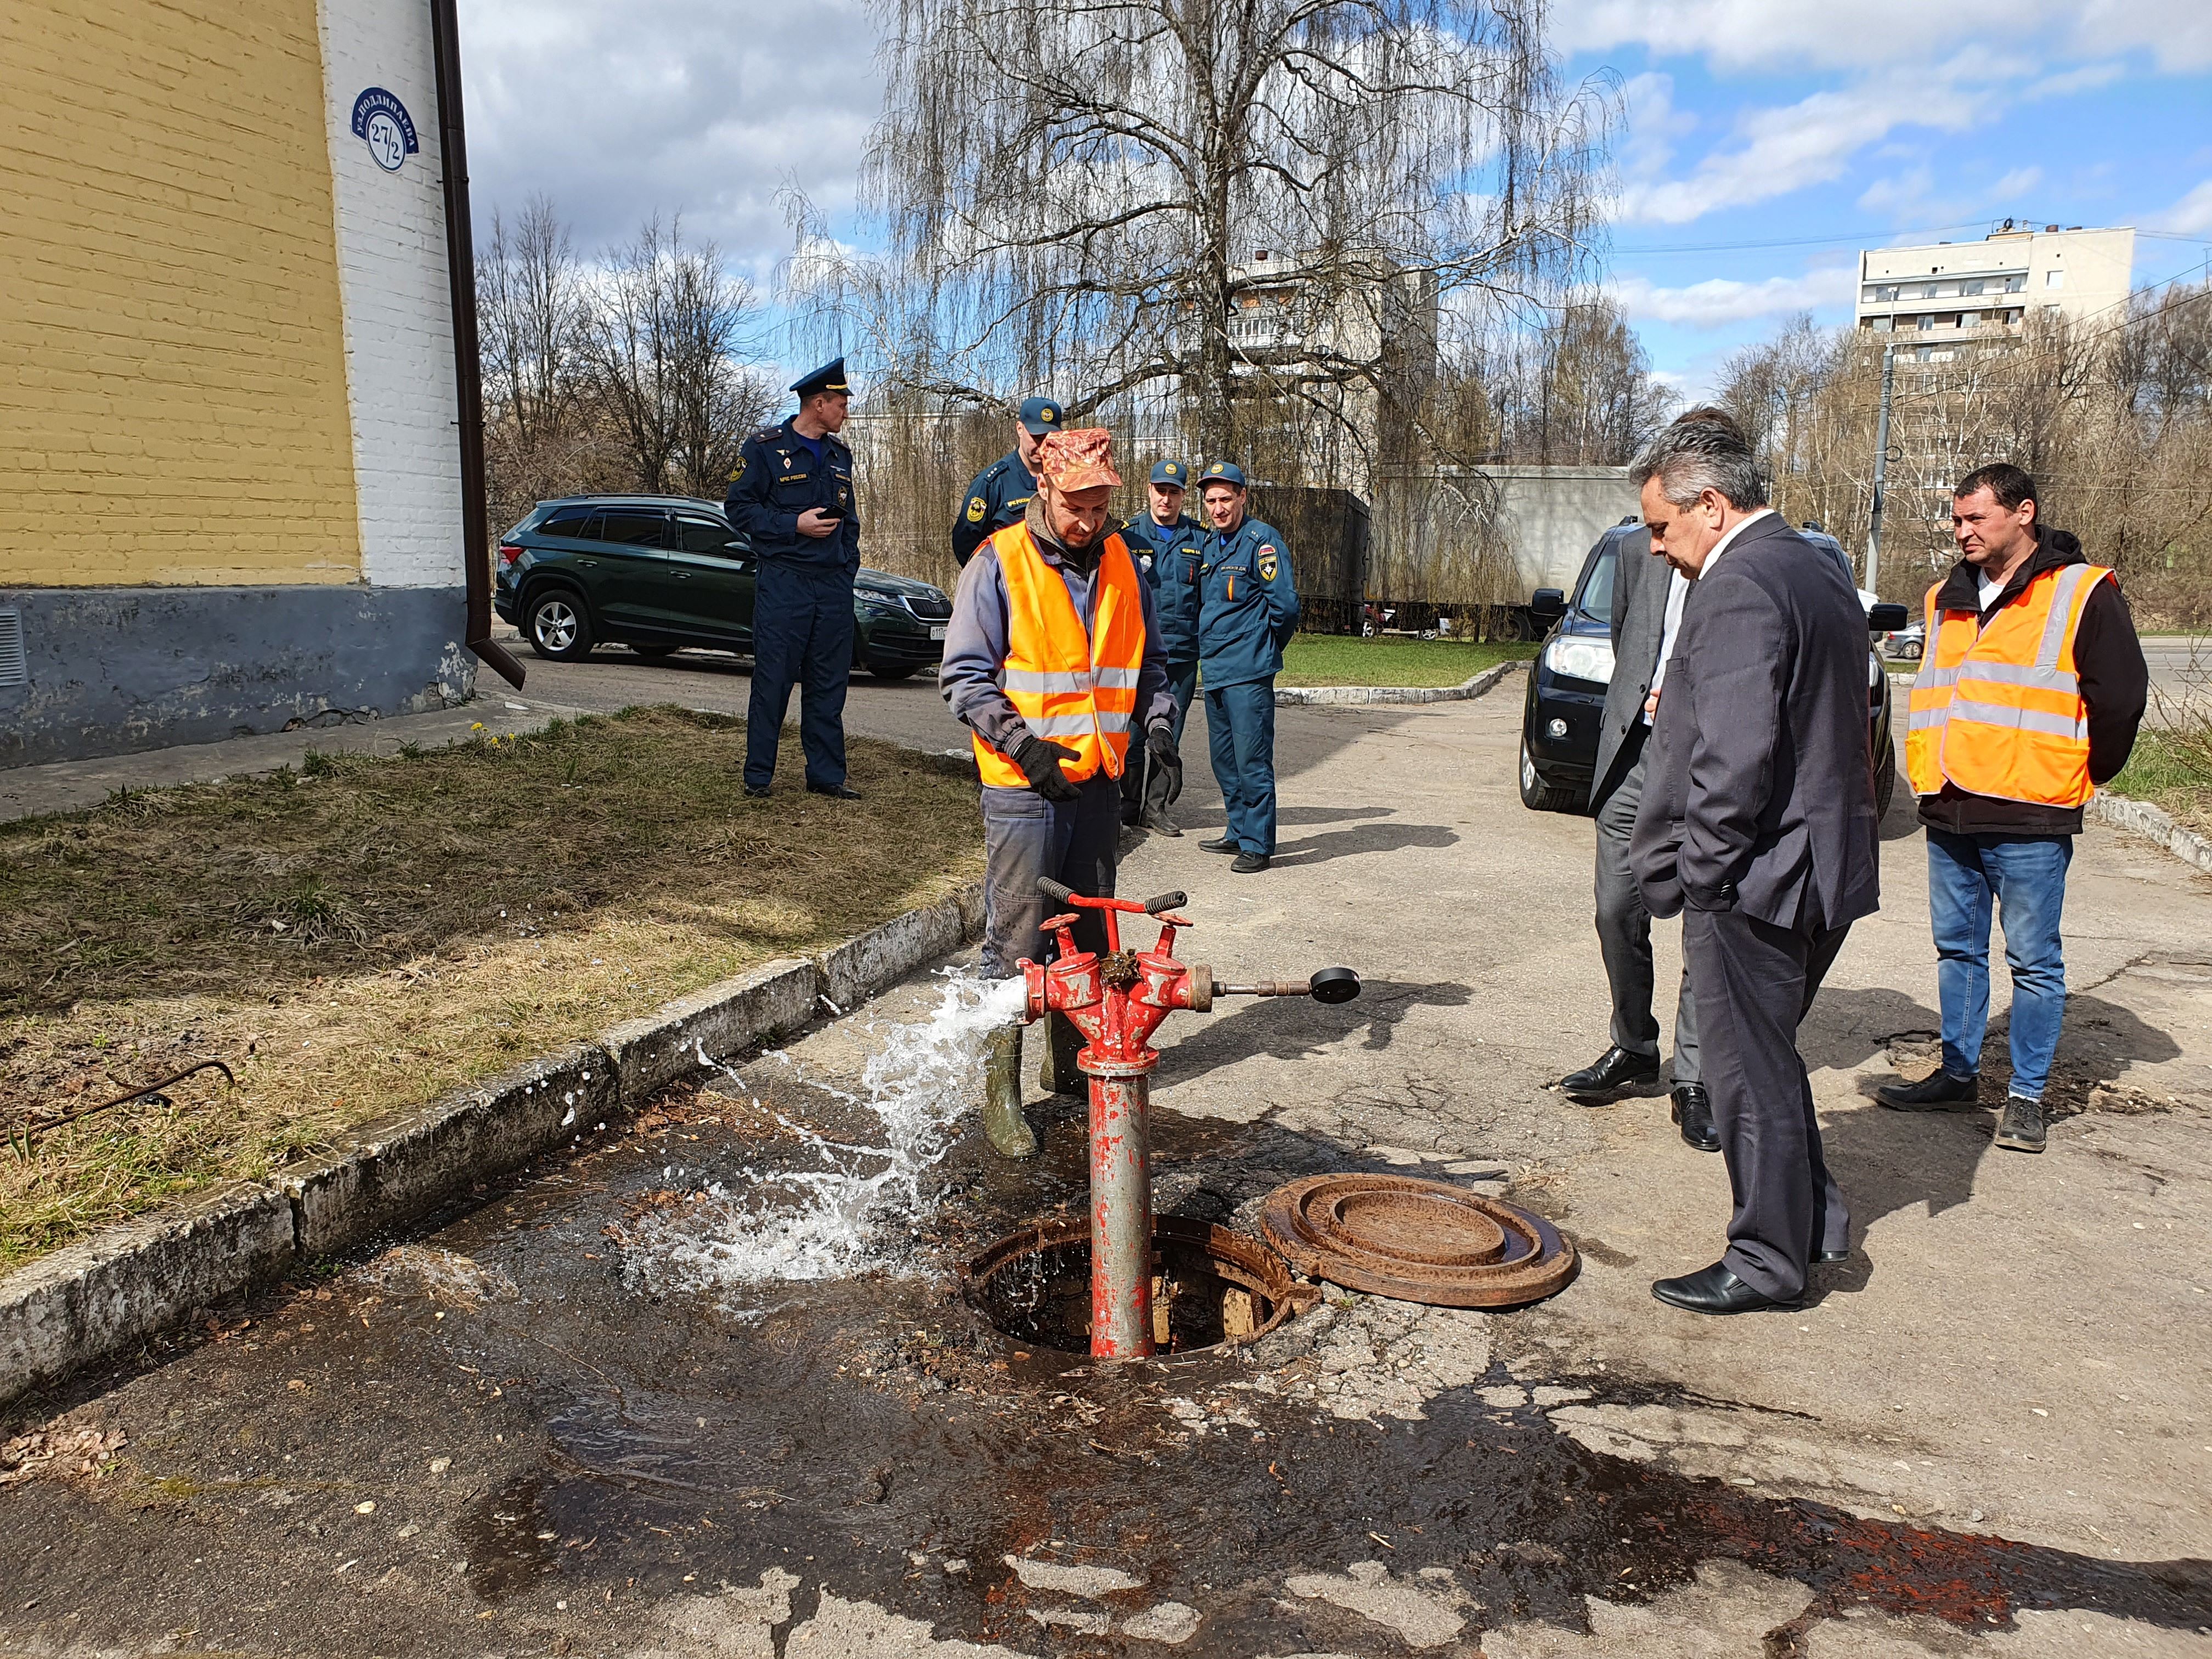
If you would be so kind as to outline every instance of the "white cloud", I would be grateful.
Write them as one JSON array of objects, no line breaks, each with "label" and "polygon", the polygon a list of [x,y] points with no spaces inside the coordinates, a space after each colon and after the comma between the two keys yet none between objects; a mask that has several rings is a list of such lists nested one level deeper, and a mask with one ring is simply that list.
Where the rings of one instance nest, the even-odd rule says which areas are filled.
[{"label": "white cloud", "polygon": [[1661,288],[1642,276],[1625,276],[1607,284],[1607,290],[1632,320],[1711,329],[1759,318],[1790,315],[1802,311],[1849,301],[1856,286],[1856,268],[1838,267],[1752,282],[1715,278],[1678,288]]},{"label": "white cloud", "polygon": [[2089,64],[2044,77],[2027,88],[2025,95],[2030,97],[2057,97],[2099,89],[2122,78],[2126,72],[2124,64],[2108,62]]},{"label": "white cloud", "polygon": [[1659,54],[1704,55],[1723,69],[1796,64],[1827,70],[1919,64],[1972,40],[2020,47],[2039,42],[2066,56],[2107,58],[2135,50],[2147,51],[2165,70],[2185,70],[2212,66],[2212,9],[2201,0],[1848,0],[1847,3],[1808,3],[1807,0],[1557,0],[1551,11],[1557,42],[1567,50],[1596,52],[1638,43]]},{"label": "white cloud", "polygon": [[574,228],[580,252],[625,240],[648,213],[684,214],[687,235],[716,240],[735,264],[763,279],[792,241],[775,195],[787,181],[795,183],[834,216],[850,207],[860,154],[881,99],[873,28],[863,0],[823,0],[799,10],[704,0],[459,0],[473,203],[480,216],[543,191]]},{"label": "white cloud", "polygon": [[1857,153],[1904,125],[1962,131],[1979,120],[1991,104],[1990,82],[1962,88],[1942,70],[1919,67],[1810,95],[1793,105],[1754,109],[1739,117],[1740,147],[1708,154],[1688,178],[1668,180],[1629,178],[1622,186],[1620,206],[1624,218],[1685,224],[1717,210],[1741,208],[1838,178]]},{"label": "white cloud", "polygon": [[2155,217],[2153,228],[2185,234],[2212,233],[2212,179],[2209,179],[2196,186],[2165,213]]},{"label": "white cloud", "polygon": [[2001,201],[2006,198],[2025,194],[2040,185],[2044,178],[2042,167],[2032,165],[2012,170],[1994,182],[1989,188],[1988,195]]}]

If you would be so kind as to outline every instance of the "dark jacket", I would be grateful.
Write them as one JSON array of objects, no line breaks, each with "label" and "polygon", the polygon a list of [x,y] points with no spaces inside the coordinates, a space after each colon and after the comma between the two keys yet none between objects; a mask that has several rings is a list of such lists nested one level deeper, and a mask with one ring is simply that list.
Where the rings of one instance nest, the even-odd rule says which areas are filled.
[{"label": "dark jacket", "polygon": [[1162,526],[1146,514],[1124,526],[1120,533],[1145,572],[1155,595],[1161,639],[1170,663],[1180,666],[1196,662],[1199,653],[1200,567],[1207,532],[1187,514],[1170,525]]},{"label": "dark jacket", "polygon": [[1668,670],[1647,756],[1647,780],[1630,847],[1631,866],[1651,914],[1736,909],[1778,927],[1838,929],[1878,908],[1878,830],[1867,719],[1866,620],[1856,592],[1833,562],[1773,514],[1746,527],[1692,586]]},{"label": "dark jacket", "polygon": [[[2076,671],[2087,715],[2091,781],[2101,787],[2125,766],[2148,703],[2148,672],[2118,580],[2099,583],[2085,605],[2075,643]],[[2005,800],[1970,793],[1947,782],[1939,793],[1920,797],[1918,816],[1926,826],[1960,835],[2073,836],[2082,830],[2083,809]],[[1954,567],[1941,588],[1936,610],[1978,610],[1983,627],[2001,607],[2017,600],[2034,577],[2045,571],[2088,562],[2072,532],[2037,526],[2038,546],[1986,611],[1978,611],[1978,569],[1964,560]],[[1924,661],[1933,661],[1939,616],[1927,617]]]},{"label": "dark jacket", "polygon": [[1014,449],[991,464],[972,480],[949,538],[957,565],[964,567],[985,539],[1000,528],[1022,520],[1036,491],[1034,477],[1022,463],[1019,451]]},{"label": "dark jacket", "polygon": [[[795,433],[793,416],[746,438],[726,498],[726,513],[733,526],[749,539],[754,556],[761,561],[841,572],[848,577],[858,568],[860,523],[854,495],[851,451],[834,434],[819,439],[819,454]],[[817,508],[842,519],[837,532],[821,538],[802,535],[795,526],[805,511]]]},{"label": "dark jacket", "polygon": [[1629,766],[1619,763],[1624,752],[1635,753],[1629,744],[1656,675],[1673,574],[1665,560],[1650,553],[1650,533],[1641,527],[1622,527],[1605,532],[1618,540],[1610,626],[1616,660],[1605,701],[1594,770],[1590,808],[1594,816],[1627,775]]}]

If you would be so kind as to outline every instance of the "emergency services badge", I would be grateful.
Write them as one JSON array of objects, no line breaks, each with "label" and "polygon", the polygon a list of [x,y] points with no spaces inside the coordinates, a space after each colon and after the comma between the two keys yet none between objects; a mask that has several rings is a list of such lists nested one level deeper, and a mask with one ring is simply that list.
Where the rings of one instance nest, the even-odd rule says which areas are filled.
[{"label": "emergency services badge", "polygon": [[1278,574],[1278,555],[1276,548],[1271,544],[1264,544],[1258,550],[1257,562],[1258,574],[1264,581],[1273,582]]},{"label": "emergency services badge", "polygon": [[975,496],[970,499],[966,510],[966,520],[971,523],[981,523],[985,515],[987,505],[983,497]]}]

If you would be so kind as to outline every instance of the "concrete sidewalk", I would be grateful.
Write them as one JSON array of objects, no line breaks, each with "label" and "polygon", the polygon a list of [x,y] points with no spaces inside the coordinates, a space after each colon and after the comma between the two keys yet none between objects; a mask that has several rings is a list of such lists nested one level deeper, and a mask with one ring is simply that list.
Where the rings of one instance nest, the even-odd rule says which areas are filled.
[{"label": "concrete sidewalk", "polygon": [[456,708],[387,719],[342,718],[281,732],[246,736],[210,744],[175,746],[81,761],[53,763],[0,770],[0,822],[76,811],[96,805],[119,790],[140,790],[265,773],[300,765],[309,752],[393,755],[406,743],[433,749],[470,739],[479,725],[493,736],[538,729],[556,717],[573,717],[583,710],[500,690]]}]

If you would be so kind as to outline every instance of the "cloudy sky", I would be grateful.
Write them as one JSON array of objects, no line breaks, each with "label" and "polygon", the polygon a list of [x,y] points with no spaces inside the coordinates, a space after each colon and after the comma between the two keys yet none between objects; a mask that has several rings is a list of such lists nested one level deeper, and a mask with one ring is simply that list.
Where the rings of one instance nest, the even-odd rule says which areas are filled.
[{"label": "cloudy sky", "polygon": [[[1856,251],[1865,245],[1979,237],[1998,220],[2137,227],[2136,283],[2159,282],[2202,266],[2212,252],[2212,4],[2204,0],[1554,0],[1553,32],[1569,74],[1617,79],[1626,105],[1610,278],[1662,370],[1696,391],[1729,351],[1808,307],[1824,323],[1847,319]],[[790,241],[777,193],[793,182],[840,222],[850,213],[858,161],[881,93],[863,0],[824,0],[795,9],[755,0],[459,0],[468,83],[471,169],[478,216],[541,191],[555,198],[587,252],[623,236],[647,212],[677,213],[764,282]]]}]

